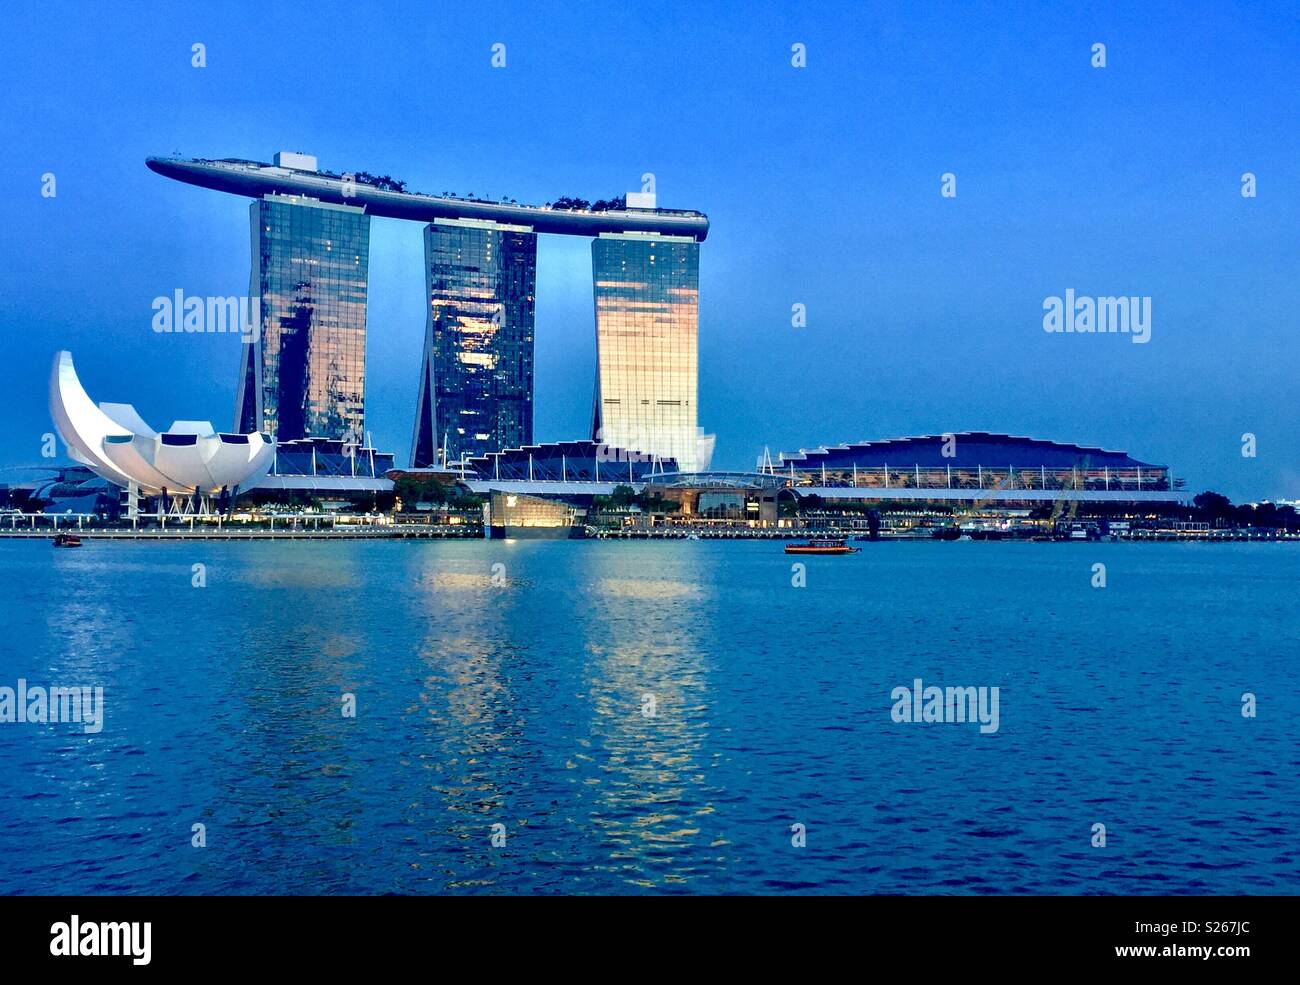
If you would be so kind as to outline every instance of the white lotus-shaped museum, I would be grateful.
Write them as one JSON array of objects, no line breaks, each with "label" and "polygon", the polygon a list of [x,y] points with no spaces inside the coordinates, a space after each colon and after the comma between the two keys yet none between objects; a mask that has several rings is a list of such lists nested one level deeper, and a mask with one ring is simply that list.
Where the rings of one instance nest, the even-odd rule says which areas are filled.
[{"label": "white lotus-shaped museum", "polygon": [[218,433],[208,421],[176,421],[162,434],[149,427],[130,404],[93,403],[77,377],[70,351],[57,352],[51,374],[49,395],[51,415],[71,457],[105,479],[124,487],[135,484],[141,493],[154,497],[166,490],[168,495],[211,494],[255,486],[273,465],[275,442],[260,433],[242,434]]}]

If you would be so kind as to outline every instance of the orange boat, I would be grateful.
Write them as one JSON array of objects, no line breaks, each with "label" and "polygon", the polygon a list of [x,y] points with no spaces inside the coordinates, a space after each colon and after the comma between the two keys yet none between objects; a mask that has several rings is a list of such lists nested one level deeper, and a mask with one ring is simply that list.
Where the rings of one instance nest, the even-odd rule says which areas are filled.
[{"label": "orange boat", "polygon": [[55,536],[53,540],[53,546],[66,548],[73,547],[80,547],[82,543],[80,537],[74,534],[60,533]]},{"label": "orange boat", "polygon": [[786,554],[839,555],[858,553],[861,549],[848,547],[844,538],[820,538],[810,540],[806,543],[796,544],[786,544],[784,549]]}]

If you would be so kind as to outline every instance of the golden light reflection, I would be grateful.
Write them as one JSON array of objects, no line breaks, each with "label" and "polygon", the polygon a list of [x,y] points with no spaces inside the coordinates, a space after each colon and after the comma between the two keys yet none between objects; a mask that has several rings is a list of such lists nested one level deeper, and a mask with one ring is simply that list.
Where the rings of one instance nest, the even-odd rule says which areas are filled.
[{"label": "golden light reflection", "polygon": [[725,864],[726,839],[718,833],[710,776],[722,753],[708,753],[711,727],[709,695],[711,660],[693,626],[702,615],[700,605],[711,602],[709,571],[670,566],[658,577],[628,578],[618,555],[592,555],[583,561],[589,578],[581,592],[594,598],[592,607],[584,615],[587,642],[584,669],[590,715],[588,731],[571,752],[566,770],[589,810],[584,822],[600,830],[605,856],[595,865],[639,887],[652,888],[683,884],[713,874]]},{"label": "golden light reflection", "polygon": [[[696,875],[699,848],[720,846],[716,836],[703,841],[703,820],[713,813],[711,805],[691,806],[708,780],[701,756],[709,728],[703,659],[677,641],[646,639],[609,646],[594,644],[589,647],[588,670],[592,711],[591,734],[597,753],[589,762],[575,761],[574,772],[592,792],[590,823],[600,830],[608,856],[594,867],[616,873],[634,885],[647,887],[686,882]],[[654,716],[645,715],[647,697],[654,696]]]},{"label": "golden light reflection", "polygon": [[[523,727],[515,710],[515,698],[501,663],[514,646],[508,638],[510,580],[495,580],[479,559],[450,560],[431,554],[413,555],[408,575],[425,601],[429,624],[419,652],[428,671],[416,698],[406,710],[419,741],[405,765],[428,772],[430,795],[406,806],[407,822],[431,833],[431,845],[449,835],[462,838],[485,831],[489,819],[513,825],[507,791]],[[433,862],[439,854],[435,846],[419,852],[420,859]],[[490,886],[491,877],[473,883]],[[494,862],[483,863],[490,871]]]}]

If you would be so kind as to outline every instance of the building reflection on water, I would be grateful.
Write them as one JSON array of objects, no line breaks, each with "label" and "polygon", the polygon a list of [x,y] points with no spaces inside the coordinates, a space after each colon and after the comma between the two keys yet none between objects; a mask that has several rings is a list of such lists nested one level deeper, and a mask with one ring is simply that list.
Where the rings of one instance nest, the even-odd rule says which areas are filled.
[{"label": "building reflection on water", "polygon": [[[868,566],[827,562],[815,594],[779,591],[790,575],[779,545],[735,543],[470,542],[113,543],[60,553],[39,542],[8,544],[0,684],[104,686],[105,728],[93,735],[71,724],[10,723],[0,743],[0,762],[10,786],[0,831],[9,866],[0,869],[0,893],[102,895],[408,893],[1090,892],[1097,873],[1070,840],[1060,805],[1088,802],[1095,777],[1156,742],[1168,762],[1160,775],[1116,787],[1119,806],[1146,819],[1147,843],[1113,874],[1124,893],[1149,891],[1153,872],[1178,893],[1232,894],[1246,870],[1270,893],[1295,888],[1285,820],[1300,811],[1297,786],[1269,773],[1262,821],[1249,824],[1267,754],[1294,738],[1262,715],[1258,741],[1228,742],[1215,723],[1222,712],[1222,659],[1246,638],[1285,639],[1299,561],[1264,544],[1188,557],[1184,545],[1149,545],[1146,600],[1184,599],[1176,614],[1156,604],[1097,610],[1052,625],[1079,648],[1121,618],[1121,677],[1151,674],[1150,654],[1170,639],[1201,641],[1166,655],[1195,701],[1160,705],[1122,730],[1095,727],[1106,695],[1092,671],[1044,665],[990,570],[1024,569],[1025,612],[1046,611],[1080,590],[1077,563],[1055,553],[1025,560],[1015,545],[990,544],[978,558],[926,551],[879,553]],[[889,719],[889,688],[899,681],[898,657],[960,670],[959,680],[1021,681],[1025,715],[987,742],[977,731],[901,728]],[[1206,620],[1225,584],[1241,586],[1241,618]],[[1294,668],[1270,656],[1251,671],[1296,690]],[[793,851],[791,822],[807,823],[809,851]],[[962,617],[918,637],[947,604]],[[340,693],[357,694],[357,718],[340,716]],[[1222,840],[1197,833],[1236,830],[1225,865]],[[190,844],[193,824],[208,826],[204,851]],[[207,564],[206,588],[192,586],[192,564]],[[506,826],[505,848],[491,847],[491,824]],[[644,695],[655,696],[655,717],[642,716]],[[951,640],[971,641],[955,664]]]},{"label": "building reflection on water", "polygon": [[587,734],[573,757],[574,783],[591,791],[585,797],[588,821],[604,841],[604,861],[593,861],[592,868],[619,876],[632,885],[648,889],[682,886],[722,870],[727,842],[717,830],[708,774],[718,754],[707,754],[710,727],[708,695],[710,659],[694,630],[712,602],[713,582],[706,571],[686,577],[626,578],[626,565],[612,554],[590,557],[591,606],[586,615],[590,629],[583,669],[590,715]]},{"label": "building reflection on water", "polygon": [[[458,560],[434,556],[409,562],[425,610],[420,655],[427,672],[406,717],[421,738],[401,763],[421,773],[402,812],[404,822],[425,833],[415,851],[411,879],[447,890],[506,885],[526,868],[534,879],[542,866],[571,891],[613,877],[642,888],[682,886],[723,865],[726,842],[717,831],[709,777],[708,656],[692,629],[702,606],[709,607],[708,576],[628,578],[624,561],[587,551],[563,599],[494,573],[481,552]],[[500,556],[507,572],[528,567],[514,562],[510,551],[534,549],[503,543]],[[490,843],[492,824],[505,825],[506,851],[496,851]],[[446,852],[446,838],[459,841],[459,853]],[[653,695],[654,715],[644,714],[648,697]]]},{"label": "building reflection on water", "polygon": [[[404,807],[405,819],[430,836],[412,866],[419,876],[453,889],[491,884],[499,861],[510,858],[493,852],[490,838],[493,824],[502,824],[508,845],[522,820],[514,810],[507,792],[519,779],[517,767],[522,728],[505,663],[517,647],[510,635],[513,584],[503,571],[495,575],[480,557],[456,562],[425,553],[411,556],[408,572],[424,605],[426,624],[418,655],[427,673],[406,715],[425,740],[401,764],[419,767],[418,789],[426,789],[434,796],[414,800]],[[461,856],[451,861],[441,844],[447,836],[463,842]]]}]

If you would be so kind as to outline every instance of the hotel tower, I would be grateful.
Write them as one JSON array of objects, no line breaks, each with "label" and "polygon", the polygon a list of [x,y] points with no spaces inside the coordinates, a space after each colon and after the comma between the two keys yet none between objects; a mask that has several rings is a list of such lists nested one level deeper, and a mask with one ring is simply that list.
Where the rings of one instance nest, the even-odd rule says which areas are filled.
[{"label": "hotel tower", "polygon": [[366,322],[369,216],[360,208],[273,194],[250,203],[253,257],[249,295],[260,302],[260,323],[254,339],[244,343],[237,393],[235,432],[260,431],[280,441],[317,437],[361,441],[364,435]]},{"label": "hotel tower", "polygon": [[683,472],[707,468],[713,445],[698,429],[698,282],[700,244],[709,233],[708,217],[698,211],[659,209],[653,192],[631,193],[619,201],[538,206],[416,193],[392,177],[322,171],[309,155],[280,152],[272,164],[238,159],[147,159],[149,169],[176,180],[252,198],[252,297],[261,301],[260,336],[245,344],[238,389],[235,431],[262,431],[282,441],[312,437],[360,440],[364,435],[366,313],[370,216],[421,222],[424,228],[426,317],[411,460],[413,468],[430,467],[532,444],[537,235],[591,236],[597,360],[592,437],[604,450],[640,453],[647,460],[674,460]]},{"label": "hotel tower", "polygon": [[486,221],[462,219],[433,221],[424,228],[427,318],[411,460],[412,467],[423,468],[533,442],[534,333],[537,236],[530,228]]},{"label": "hotel tower", "polygon": [[639,234],[602,234],[593,240],[592,252],[597,354],[597,378],[593,417],[593,438],[606,445],[676,460],[682,472],[707,466],[707,452],[697,452],[698,418],[698,298],[699,244],[694,238]]}]

